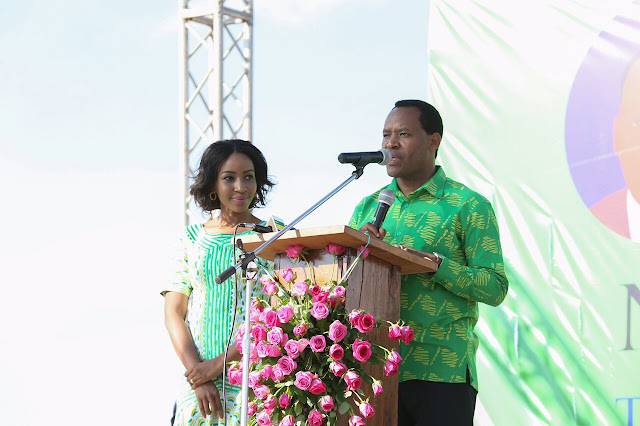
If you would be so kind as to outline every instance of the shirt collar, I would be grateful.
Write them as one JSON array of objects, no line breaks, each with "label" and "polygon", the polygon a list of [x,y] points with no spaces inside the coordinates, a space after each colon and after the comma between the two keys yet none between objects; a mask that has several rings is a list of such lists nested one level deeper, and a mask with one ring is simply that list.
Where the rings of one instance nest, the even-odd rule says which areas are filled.
[{"label": "shirt collar", "polygon": [[[436,198],[442,198],[444,195],[446,176],[444,171],[441,166],[437,165],[435,174],[424,184],[409,195],[416,195],[423,191],[428,192]],[[397,197],[405,198],[404,194],[399,190],[396,178],[393,178],[389,188],[393,190]]]}]

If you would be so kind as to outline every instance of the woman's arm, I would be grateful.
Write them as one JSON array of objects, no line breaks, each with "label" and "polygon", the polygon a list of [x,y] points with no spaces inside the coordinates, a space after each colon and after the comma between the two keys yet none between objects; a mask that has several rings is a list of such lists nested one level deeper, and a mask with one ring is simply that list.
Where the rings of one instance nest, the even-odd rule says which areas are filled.
[{"label": "woman's arm", "polygon": [[[198,354],[188,327],[185,321],[188,304],[188,297],[182,293],[170,291],[165,294],[165,323],[175,350],[184,367],[188,370],[202,363]],[[222,410],[222,406],[219,393],[214,383],[209,380],[198,387],[195,391],[199,406],[200,411],[203,417],[213,414],[223,419],[224,414]]]}]

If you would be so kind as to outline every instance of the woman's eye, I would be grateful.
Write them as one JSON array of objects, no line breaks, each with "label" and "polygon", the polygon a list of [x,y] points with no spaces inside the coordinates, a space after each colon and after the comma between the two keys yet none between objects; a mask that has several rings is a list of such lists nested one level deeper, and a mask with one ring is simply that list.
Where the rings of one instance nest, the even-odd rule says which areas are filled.
[{"label": "woman's eye", "polygon": [[229,182],[233,181],[233,177],[231,176],[227,176],[222,179],[225,181],[229,181]]},{"label": "woman's eye", "polygon": [[248,175],[244,178],[247,180],[253,180],[254,178],[254,176],[252,175]]}]

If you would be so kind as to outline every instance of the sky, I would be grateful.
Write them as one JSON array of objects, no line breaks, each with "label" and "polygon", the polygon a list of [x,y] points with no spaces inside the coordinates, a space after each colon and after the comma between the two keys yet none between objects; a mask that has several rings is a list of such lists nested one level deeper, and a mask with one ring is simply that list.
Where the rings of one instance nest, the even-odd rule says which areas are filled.
[{"label": "sky", "polygon": [[[68,424],[72,425],[167,424],[181,370],[163,322],[163,300],[158,291],[172,274],[171,251],[182,225],[179,200],[178,143],[178,2],[112,0],[107,2],[33,0],[29,2],[3,2],[0,12],[0,190],[4,199],[0,220],[0,276],[4,296],[0,317],[0,424]],[[269,207],[255,211],[258,217],[278,216],[288,223],[349,177],[354,168],[336,162],[339,152],[379,150],[383,121],[397,99],[426,97],[428,2],[402,0],[254,0],[254,142],[264,153],[277,186],[269,196]],[[388,183],[383,166],[369,165],[362,176],[297,226],[302,228],[346,223],[359,199]]]}]

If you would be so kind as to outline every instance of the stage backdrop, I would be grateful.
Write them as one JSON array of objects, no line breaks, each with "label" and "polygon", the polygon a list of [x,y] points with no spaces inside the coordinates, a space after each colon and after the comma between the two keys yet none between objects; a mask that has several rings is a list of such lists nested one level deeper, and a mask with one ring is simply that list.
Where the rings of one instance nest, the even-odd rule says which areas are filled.
[{"label": "stage backdrop", "polygon": [[636,1],[551,0],[543,1],[431,1],[429,21],[429,99],[442,112],[445,133],[438,157],[447,174],[489,197],[498,215],[510,287],[507,298],[500,308],[482,307],[478,331],[481,341],[479,357],[481,416],[483,424],[507,425],[640,424],[640,3]]}]

